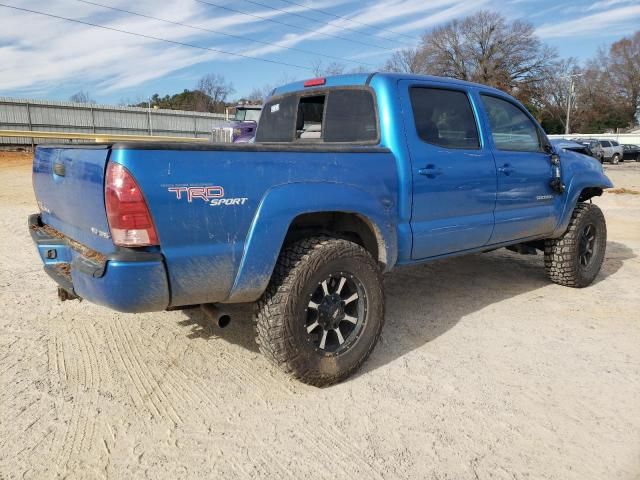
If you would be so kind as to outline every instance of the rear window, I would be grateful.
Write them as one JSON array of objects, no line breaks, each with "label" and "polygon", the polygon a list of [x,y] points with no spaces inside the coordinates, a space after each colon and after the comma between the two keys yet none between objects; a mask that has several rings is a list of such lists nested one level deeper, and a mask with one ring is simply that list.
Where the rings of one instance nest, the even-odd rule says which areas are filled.
[{"label": "rear window", "polygon": [[375,143],[378,139],[377,119],[374,98],[370,90],[363,88],[339,88],[310,93],[300,92],[275,98],[265,104],[256,135],[256,142],[342,143]]},{"label": "rear window", "polygon": [[276,98],[269,102],[264,106],[259,124],[257,129],[255,142],[293,142],[295,131],[295,121],[297,110],[298,99],[294,96]]},{"label": "rear window", "polygon": [[366,90],[336,90],[329,93],[326,113],[325,142],[359,142],[376,141],[378,136],[374,102],[371,93]]}]

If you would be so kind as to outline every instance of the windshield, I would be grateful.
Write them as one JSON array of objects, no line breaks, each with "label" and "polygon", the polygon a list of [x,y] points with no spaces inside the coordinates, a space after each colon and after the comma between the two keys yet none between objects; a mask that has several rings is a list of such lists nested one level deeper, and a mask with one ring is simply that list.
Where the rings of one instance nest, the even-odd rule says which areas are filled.
[{"label": "windshield", "polygon": [[260,115],[260,109],[240,109],[240,108],[236,110],[234,120],[239,121],[253,121],[258,122]]}]

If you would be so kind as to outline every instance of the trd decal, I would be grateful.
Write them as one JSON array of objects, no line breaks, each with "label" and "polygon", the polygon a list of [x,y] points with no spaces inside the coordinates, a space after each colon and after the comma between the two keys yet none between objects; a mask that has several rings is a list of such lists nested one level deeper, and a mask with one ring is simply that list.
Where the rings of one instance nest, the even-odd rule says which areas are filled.
[{"label": "trd decal", "polygon": [[181,186],[177,187],[169,187],[167,191],[175,192],[177,200],[181,200],[183,192],[189,203],[192,203],[193,199],[196,198],[203,200],[208,203],[211,199],[224,197],[224,191],[223,187],[219,186],[189,187],[185,186]]},{"label": "trd decal", "polygon": [[193,203],[194,199],[203,201],[213,207],[218,206],[229,206],[244,205],[248,198],[244,197],[234,198],[225,198],[225,192],[223,186],[171,186],[166,189],[175,195],[177,200],[186,199],[188,203]]}]

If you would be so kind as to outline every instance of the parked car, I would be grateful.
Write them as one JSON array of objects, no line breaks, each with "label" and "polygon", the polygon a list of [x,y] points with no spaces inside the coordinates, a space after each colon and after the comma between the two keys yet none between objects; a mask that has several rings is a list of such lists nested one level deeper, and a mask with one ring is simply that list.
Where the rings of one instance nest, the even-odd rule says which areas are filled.
[{"label": "parked car", "polygon": [[623,160],[631,160],[640,161],[640,146],[636,145],[628,144],[624,144],[626,145],[622,145],[623,149]]},{"label": "parked car", "polygon": [[591,152],[590,155],[598,160],[602,163],[604,160],[605,153],[603,148],[600,143],[597,139],[581,138],[572,139],[572,140],[585,146]]},{"label": "parked car", "polygon": [[233,120],[213,129],[212,134],[212,141],[215,143],[251,143],[255,135],[262,107],[261,105],[239,105],[235,107],[235,114]]},{"label": "parked car", "polygon": [[560,149],[572,151],[585,155],[590,156],[594,156],[591,150],[587,144],[579,143],[574,141],[561,139],[552,139],[551,143],[557,150]]},{"label": "parked car", "polygon": [[623,148],[618,142],[611,140],[599,140],[599,142],[602,147],[604,151],[604,160],[609,161],[613,164],[618,164],[623,157]]},{"label": "parked car", "polygon": [[278,87],[264,106],[254,144],[202,144],[114,143],[83,145],[38,146],[33,163],[33,184],[40,211],[29,218],[29,228],[46,271],[58,283],[60,299],[82,298],[125,313],[200,307],[221,326],[230,322],[228,304],[255,302],[256,339],[263,354],[290,375],[312,385],[328,385],[348,377],[364,363],[381,335],[385,309],[382,274],[401,266],[506,247],[521,253],[544,252],[544,266],[551,281],[568,287],[587,287],[600,271],[606,248],[606,219],[591,198],[612,187],[599,162],[566,149],[556,150],[532,115],[518,101],[497,89],[457,80],[428,76],[374,73],[318,78]]}]

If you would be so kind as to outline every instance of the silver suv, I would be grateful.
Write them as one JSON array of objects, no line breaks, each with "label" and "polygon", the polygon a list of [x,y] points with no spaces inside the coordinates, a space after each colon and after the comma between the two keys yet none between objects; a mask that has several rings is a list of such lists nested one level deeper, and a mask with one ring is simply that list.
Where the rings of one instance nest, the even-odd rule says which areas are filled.
[{"label": "silver suv", "polygon": [[604,154],[603,160],[609,161],[613,164],[618,164],[623,157],[623,147],[617,142],[613,140],[599,140],[599,143],[603,150]]}]

